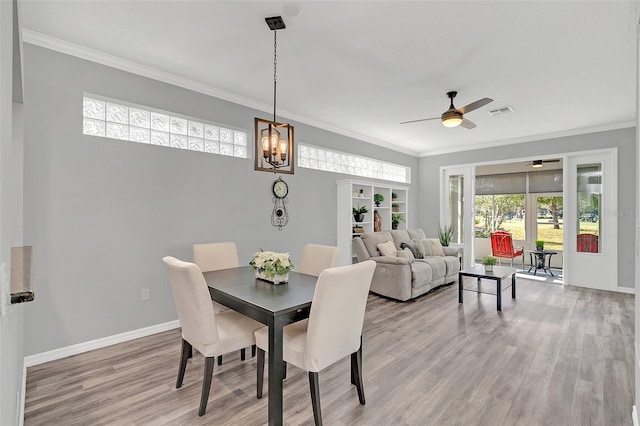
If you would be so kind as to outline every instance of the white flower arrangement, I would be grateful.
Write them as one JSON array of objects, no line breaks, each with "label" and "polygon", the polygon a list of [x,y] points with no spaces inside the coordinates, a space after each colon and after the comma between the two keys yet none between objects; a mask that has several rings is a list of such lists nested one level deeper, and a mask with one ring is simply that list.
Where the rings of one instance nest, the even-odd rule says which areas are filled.
[{"label": "white flower arrangement", "polygon": [[286,277],[291,270],[293,270],[294,266],[290,259],[289,253],[280,253],[269,251],[262,251],[256,252],[253,258],[249,263],[253,270],[257,272],[257,276],[266,278],[267,280],[278,282],[282,280],[273,280],[277,276],[282,276]]}]

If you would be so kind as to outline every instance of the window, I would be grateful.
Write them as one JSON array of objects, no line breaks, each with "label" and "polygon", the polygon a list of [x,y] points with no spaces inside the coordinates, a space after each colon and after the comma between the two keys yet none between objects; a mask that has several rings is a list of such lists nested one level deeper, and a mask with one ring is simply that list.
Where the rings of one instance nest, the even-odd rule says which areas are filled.
[{"label": "window", "polygon": [[475,200],[475,236],[478,238],[489,238],[490,233],[497,230],[502,230],[510,232],[514,240],[525,240],[525,194],[493,194],[491,195],[476,195]]},{"label": "window", "polygon": [[449,177],[449,208],[452,231],[451,243],[458,244],[464,244],[464,175],[453,175]]},{"label": "window", "polygon": [[372,178],[397,182],[410,183],[411,172],[411,168],[355,155],[299,143],[298,146],[298,166],[305,168]]},{"label": "window", "polygon": [[248,158],[247,141],[247,132],[236,130],[172,113],[112,100],[93,95],[83,97],[83,134],[149,144],[243,158]]},{"label": "window", "polygon": [[602,164],[599,163],[595,164],[581,164],[577,166],[577,229],[578,239],[577,252],[597,253],[601,253],[601,245],[599,241],[601,234],[601,223],[600,219],[602,208],[601,202],[602,198]]},{"label": "window", "polygon": [[497,230],[504,230],[510,232],[514,240],[525,240],[525,197],[527,181],[527,175],[522,173],[480,176],[476,177],[475,218],[475,236],[479,238],[488,238],[490,233]]}]

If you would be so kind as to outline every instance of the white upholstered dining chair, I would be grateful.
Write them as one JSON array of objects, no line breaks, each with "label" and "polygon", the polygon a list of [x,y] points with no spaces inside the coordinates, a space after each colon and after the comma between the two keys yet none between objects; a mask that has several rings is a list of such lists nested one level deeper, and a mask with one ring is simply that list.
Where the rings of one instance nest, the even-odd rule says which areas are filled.
[{"label": "white upholstered dining chair", "polygon": [[[192,246],[193,250],[193,262],[199,267],[202,272],[206,272],[237,267],[239,267],[239,259],[236,245],[232,242],[222,242],[218,243],[207,243],[195,244]],[[216,313],[222,312],[228,310],[229,308],[214,301],[213,306]],[[245,348],[242,348],[240,354],[241,360],[245,361],[246,355]],[[219,355],[217,359],[218,365],[222,365],[222,355]],[[255,344],[252,348],[252,357],[255,356]]]},{"label": "white upholstered dining chair", "polygon": [[[365,404],[362,374],[362,331],[366,305],[371,282],[376,265],[374,261],[370,260],[356,264],[326,269],[319,274],[308,320],[306,319],[283,327],[283,360],[308,372],[315,425],[322,425],[318,372],[351,354],[351,383],[356,386],[360,404]],[[258,347],[257,370],[257,397],[262,398],[265,353],[268,349],[268,327],[263,327],[256,331],[256,343]]]},{"label": "white upholstered dining chair", "polygon": [[313,244],[306,244],[303,248],[301,259],[297,268],[297,272],[315,276],[319,276],[324,269],[330,268],[335,266],[339,255],[339,247]]},{"label": "white upholstered dining chair", "polygon": [[205,412],[210,389],[216,356],[255,344],[254,331],[264,325],[233,310],[215,313],[208,288],[201,271],[196,264],[182,261],[172,257],[168,256],[163,258],[171,284],[182,331],[182,348],[176,388],[180,388],[183,382],[188,358],[192,357],[193,347],[205,357],[205,364],[202,391],[198,415],[202,416]]}]

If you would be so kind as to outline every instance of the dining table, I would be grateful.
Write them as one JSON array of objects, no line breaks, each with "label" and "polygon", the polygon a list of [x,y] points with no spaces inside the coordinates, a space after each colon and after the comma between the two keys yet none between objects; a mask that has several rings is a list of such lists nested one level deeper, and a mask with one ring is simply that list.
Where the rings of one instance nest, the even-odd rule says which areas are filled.
[{"label": "dining table", "polygon": [[276,285],[257,278],[250,265],[234,268],[211,271],[203,273],[213,300],[268,326],[269,330],[268,357],[268,425],[283,425],[283,382],[285,371],[283,361],[283,327],[288,324],[308,318],[318,277],[293,271],[289,272],[289,278],[287,283]]}]

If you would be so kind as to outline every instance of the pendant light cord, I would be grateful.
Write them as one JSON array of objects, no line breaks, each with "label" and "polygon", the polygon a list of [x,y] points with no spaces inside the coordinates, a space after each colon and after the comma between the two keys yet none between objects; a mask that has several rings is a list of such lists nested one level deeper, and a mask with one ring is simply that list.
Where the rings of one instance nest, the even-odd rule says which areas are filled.
[{"label": "pendant light cord", "polygon": [[273,121],[275,124],[276,120],[276,96],[277,74],[277,30],[274,30],[274,64],[273,68],[274,74],[274,79],[273,102],[274,108],[273,115]]}]

